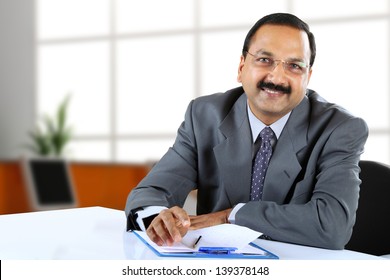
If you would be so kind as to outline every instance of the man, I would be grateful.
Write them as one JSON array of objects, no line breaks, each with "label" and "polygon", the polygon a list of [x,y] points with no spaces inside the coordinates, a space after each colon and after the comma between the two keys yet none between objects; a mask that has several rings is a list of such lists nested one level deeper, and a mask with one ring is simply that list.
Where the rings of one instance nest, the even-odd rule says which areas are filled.
[{"label": "man", "polygon": [[[238,80],[243,86],[226,92],[198,98],[190,103],[174,144],[150,172],[129,195],[126,208],[129,229],[144,229],[152,240],[160,245],[180,241],[188,230],[229,222],[248,227],[262,232],[268,239],[332,249],[342,249],[350,238],[357,208],[360,182],[358,162],[368,135],[368,129],[364,121],[353,116],[339,106],[327,102],[315,92],[307,89],[311,74],[316,52],[314,37],[306,23],[291,14],[273,14],[260,19],[252,28],[246,37],[238,70]],[[189,191],[198,189],[197,216],[189,216],[182,207]]]}]

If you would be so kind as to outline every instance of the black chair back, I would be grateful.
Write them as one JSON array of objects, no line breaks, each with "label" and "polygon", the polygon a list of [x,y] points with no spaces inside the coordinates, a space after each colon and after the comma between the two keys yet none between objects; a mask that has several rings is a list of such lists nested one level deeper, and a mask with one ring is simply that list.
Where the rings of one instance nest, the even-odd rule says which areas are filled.
[{"label": "black chair back", "polygon": [[381,255],[390,254],[390,166],[380,163],[372,161],[365,161],[361,160],[359,164],[361,169],[360,177],[362,181],[360,188],[360,195],[356,221],[350,241],[346,246],[346,249],[376,255]]}]

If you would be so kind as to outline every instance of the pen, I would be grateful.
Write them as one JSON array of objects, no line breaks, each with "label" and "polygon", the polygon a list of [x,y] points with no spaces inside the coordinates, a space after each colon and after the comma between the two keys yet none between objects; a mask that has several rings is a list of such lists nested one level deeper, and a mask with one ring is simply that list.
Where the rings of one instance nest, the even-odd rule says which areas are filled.
[{"label": "pen", "polygon": [[202,237],[201,234],[195,242],[193,246],[194,249],[199,242]]}]

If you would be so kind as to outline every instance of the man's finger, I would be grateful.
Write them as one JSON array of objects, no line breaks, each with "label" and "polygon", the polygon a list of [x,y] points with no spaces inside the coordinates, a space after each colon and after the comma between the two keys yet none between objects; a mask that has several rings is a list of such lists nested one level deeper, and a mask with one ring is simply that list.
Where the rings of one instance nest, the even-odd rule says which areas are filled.
[{"label": "man's finger", "polygon": [[179,207],[175,206],[170,209],[172,212],[172,213],[176,220],[176,225],[178,226],[189,227],[190,225],[190,218],[187,212],[183,209]]}]

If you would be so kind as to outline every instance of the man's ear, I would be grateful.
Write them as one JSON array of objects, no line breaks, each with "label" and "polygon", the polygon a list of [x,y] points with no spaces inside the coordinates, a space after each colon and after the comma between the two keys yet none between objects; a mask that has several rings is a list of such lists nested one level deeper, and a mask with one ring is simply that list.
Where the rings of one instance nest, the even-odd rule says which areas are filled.
[{"label": "man's ear", "polygon": [[244,66],[245,62],[245,58],[242,54],[241,56],[240,61],[238,68],[238,71],[237,80],[240,84],[242,81],[242,69]]},{"label": "man's ear", "polygon": [[307,84],[309,84],[312,73],[312,68],[310,67],[308,75],[308,79]]}]

